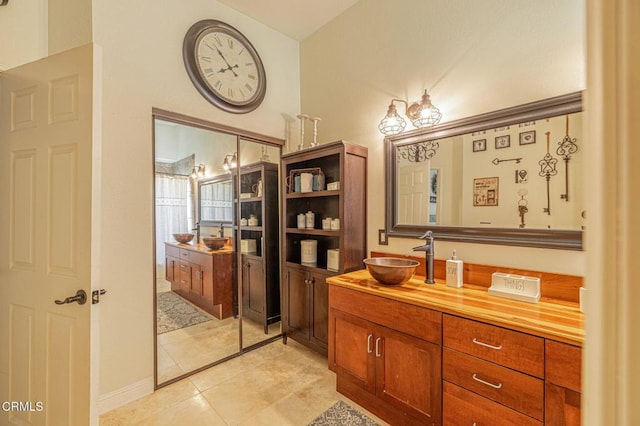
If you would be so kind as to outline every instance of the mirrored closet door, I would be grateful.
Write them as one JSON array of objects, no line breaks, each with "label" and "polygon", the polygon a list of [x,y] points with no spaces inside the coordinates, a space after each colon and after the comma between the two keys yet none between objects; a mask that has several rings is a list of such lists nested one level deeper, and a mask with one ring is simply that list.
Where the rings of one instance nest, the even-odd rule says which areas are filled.
[{"label": "mirrored closet door", "polygon": [[279,206],[279,166],[282,141],[161,110],[154,110],[154,182],[155,264],[156,386],[170,383],[192,373],[235,356],[280,335],[279,242],[278,218]]}]

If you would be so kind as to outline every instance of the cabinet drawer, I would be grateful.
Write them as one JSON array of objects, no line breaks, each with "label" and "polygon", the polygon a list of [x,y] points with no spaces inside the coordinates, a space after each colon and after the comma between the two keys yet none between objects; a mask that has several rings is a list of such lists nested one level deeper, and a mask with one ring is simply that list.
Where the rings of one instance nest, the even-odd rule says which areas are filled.
[{"label": "cabinet drawer", "polygon": [[180,256],[180,248],[166,244],[165,245],[165,252],[166,256],[171,256],[177,258],[181,257]]},{"label": "cabinet drawer", "polygon": [[520,412],[542,421],[543,417],[544,395],[544,381],[530,376],[453,350],[445,348],[443,352],[443,379],[488,398],[508,406]]},{"label": "cabinet drawer", "polygon": [[190,250],[182,249],[180,249],[180,259],[187,260],[189,260],[190,252]]},{"label": "cabinet drawer", "polygon": [[441,343],[442,321],[442,314],[436,311],[352,290],[330,285],[329,290],[330,306],[376,323],[437,344]]},{"label": "cabinet drawer", "polygon": [[198,264],[199,265],[204,266],[208,265],[212,263],[212,255],[204,253],[200,253],[193,251],[189,251],[188,256],[189,261],[192,263]]},{"label": "cabinet drawer", "polygon": [[443,384],[443,423],[445,426],[450,425],[477,425],[510,426],[514,425],[525,426],[542,426],[541,422],[474,393],[446,381]]},{"label": "cabinet drawer", "polygon": [[523,333],[505,329],[491,325],[449,315],[444,315],[444,340],[443,345],[460,351],[540,378],[544,378],[544,339]]},{"label": "cabinet drawer", "polygon": [[546,380],[557,385],[570,389],[577,392],[581,392],[581,364],[582,350],[578,347],[546,339],[545,348]]}]

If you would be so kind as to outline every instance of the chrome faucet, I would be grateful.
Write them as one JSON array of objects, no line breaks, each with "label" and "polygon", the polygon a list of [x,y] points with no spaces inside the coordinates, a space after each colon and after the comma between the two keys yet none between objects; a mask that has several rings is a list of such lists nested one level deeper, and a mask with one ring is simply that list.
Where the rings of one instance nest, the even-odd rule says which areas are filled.
[{"label": "chrome faucet", "polygon": [[430,284],[435,284],[434,277],[433,267],[434,255],[434,239],[432,231],[428,231],[419,238],[427,240],[427,244],[413,248],[413,251],[424,251],[426,258],[426,276],[425,283]]},{"label": "chrome faucet", "polygon": [[218,236],[221,238],[225,237],[224,236],[224,224],[222,223],[220,223],[219,231],[218,232]]},{"label": "chrome faucet", "polygon": [[201,223],[197,222],[195,223],[195,227],[191,230],[196,232],[196,244],[199,244],[200,242],[200,224]]}]

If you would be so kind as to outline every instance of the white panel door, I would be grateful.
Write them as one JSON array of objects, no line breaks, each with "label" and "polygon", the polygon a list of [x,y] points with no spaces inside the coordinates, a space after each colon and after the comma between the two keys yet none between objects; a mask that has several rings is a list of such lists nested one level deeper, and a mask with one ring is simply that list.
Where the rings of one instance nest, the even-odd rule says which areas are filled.
[{"label": "white panel door", "polygon": [[425,225],[429,223],[429,197],[430,193],[429,180],[429,162],[423,162],[421,163],[414,163],[404,164],[399,169],[397,189],[398,195],[397,215],[399,224],[408,225]]},{"label": "white panel door", "polygon": [[[93,104],[93,45],[88,45],[6,71],[0,75],[0,246],[0,403],[0,424],[69,425],[85,425],[90,423],[91,262],[91,227]],[[76,294],[79,289],[87,293],[86,304],[71,303],[59,305],[53,302]]]}]

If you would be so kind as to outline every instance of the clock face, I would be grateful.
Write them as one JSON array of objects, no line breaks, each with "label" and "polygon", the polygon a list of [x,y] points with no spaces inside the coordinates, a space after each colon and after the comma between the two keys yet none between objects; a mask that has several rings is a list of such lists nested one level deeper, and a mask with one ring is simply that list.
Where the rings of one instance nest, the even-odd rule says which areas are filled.
[{"label": "clock face", "polygon": [[219,21],[211,20],[206,20],[195,23],[187,33],[183,47],[183,56],[188,73],[197,89],[213,104],[229,112],[242,113],[254,110],[263,100],[266,88],[266,81],[264,69],[259,56],[249,41],[240,33],[232,27]]}]

